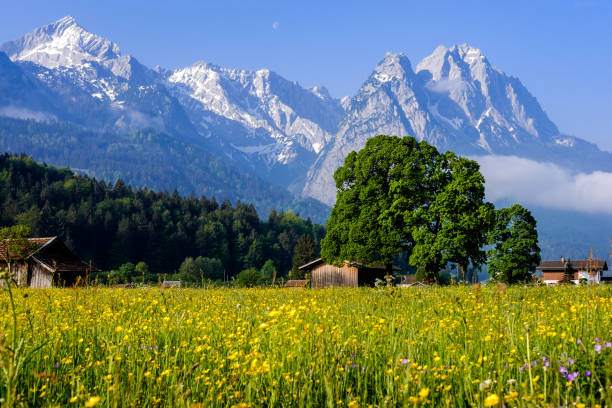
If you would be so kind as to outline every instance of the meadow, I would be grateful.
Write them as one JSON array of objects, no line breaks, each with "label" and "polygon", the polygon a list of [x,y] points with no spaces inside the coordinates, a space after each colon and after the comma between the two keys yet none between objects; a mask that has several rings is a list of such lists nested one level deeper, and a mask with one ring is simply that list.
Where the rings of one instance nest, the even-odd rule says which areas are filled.
[{"label": "meadow", "polygon": [[454,287],[443,288],[353,289],[296,290],[268,288],[171,289],[147,288],[125,289],[95,288],[34,290],[12,288],[15,316],[6,287],[0,296],[2,334],[0,340],[1,399],[4,405],[90,407],[145,406],[237,407],[344,406],[350,407],[439,406],[564,406],[575,407],[612,406],[612,286],[582,287]]}]

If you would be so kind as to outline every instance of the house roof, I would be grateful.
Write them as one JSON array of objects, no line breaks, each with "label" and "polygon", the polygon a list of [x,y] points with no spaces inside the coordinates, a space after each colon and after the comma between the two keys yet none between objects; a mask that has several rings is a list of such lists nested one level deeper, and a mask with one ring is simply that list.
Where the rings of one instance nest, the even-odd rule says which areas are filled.
[{"label": "house roof", "polygon": [[303,287],[307,286],[308,280],[289,280],[285,283],[284,287]]},{"label": "house roof", "polygon": [[[385,270],[387,268],[383,265],[367,266],[360,262],[352,261],[344,261],[344,263],[358,268],[377,269]],[[314,260],[297,268],[301,270],[306,269],[310,269],[315,266],[324,262],[321,257]],[[392,265],[393,270],[398,271],[402,269]]]},{"label": "house roof", "polygon": [[[28,238],[27,240],[30,247],[25,256],[21,256],[11,251],[8,255],[15,261],[22,260],[30,256],[38,251],[43,247],[47,245],[57,238],[57,236],[52,237],[36,238]],[[2,240],[0,243],[0,260],[6,261],[7,240]]]},{"label": "house roof", "polygon": [[[32,260],[52,272],[82,272],[88,270],[97,271],[97,268],[91,267],[86,263],[82,261],[56,236],[55,237],[37,238],[29,238],[28,240],[30,247],[26,255],[19,257],[15,256],[14,261],[22,261],[26,259]],[[0,250],[3,255],[6,250],[6,240],[0,243]],[[4,260],[5,256],[0,254],[0,259]],[[17,254],[11,254],[12,257]]]},{"label": "house roof", "polygon": [[[587,270],[590,261],[593,269],[596,270],[609,270],[606,261],[604,260],[593,259],[592,261],[586,260],[570,260],[571,263],[574,269],[579,270]],[[540,265],[536,269],[543,272],[564,271],[565,267],[565,262],[560,261],[552,261],[541,261]]]}]

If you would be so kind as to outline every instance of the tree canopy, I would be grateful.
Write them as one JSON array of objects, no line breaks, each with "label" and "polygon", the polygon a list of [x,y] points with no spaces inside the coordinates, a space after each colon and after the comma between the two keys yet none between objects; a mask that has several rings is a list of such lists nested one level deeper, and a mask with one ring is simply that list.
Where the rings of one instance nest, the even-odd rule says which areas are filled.
[{"label": "tree canopy", "polygon": [[350,153],[334,175],[337,191],[337,200],[327,224],[327,235],[322,241],[321,254],[325,261],[336,263],[346,260],[356,260],[369,264],[378,263],[385,264],[390,273],[392,259],[401,252],[408,254],[410,264],[417,267],[419,274],[431,280],[437,279],[438,273],[449,261],[463,265],[483,263],[486,258],[482,247],[486,242],[486,234],[493,216],[493,205],[484,201],[484,179],[476,162],[455,155],[451,152],[442,154],[425,141],[418,142],[415,138],[380,135],[368,140],[362,151]]},{"label": "tree canopy", "polygon": [[513,283],[529,281],[533,278],[533,272],[540,262],[540,249],[538,245],[538,236],[536,228],[536,221],[528,210],[517,203],[510,207],[495,210],[495,222],[489,234],[489,244],[494,247],[488,251],[488,272],[493,279],[507,283]]}]

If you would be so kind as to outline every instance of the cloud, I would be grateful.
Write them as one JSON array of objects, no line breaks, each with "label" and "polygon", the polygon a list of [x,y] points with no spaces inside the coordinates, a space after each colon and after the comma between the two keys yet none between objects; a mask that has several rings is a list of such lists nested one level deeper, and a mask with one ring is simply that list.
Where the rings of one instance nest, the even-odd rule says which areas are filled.
[{"label": "cloud", "polygon": [[280,23],[278,21],[274,21],[272,24],[272,28],[275,30],[277,30],[279,27]]},{"label": "cloud", "polygon": [[4,116],[16,119],[23,119],[25,120],[30,119],[38,121],[50,121],[57,120],[56,116],[45,112],[33,111],[26,108],[11,106],[7,106],[0,108],[0,116]]},{"label": "cloud", "polygon": [[486,156],[472,157],[480,163],[482,172],[486,180],[487,197],[490,201],[509,200],[517,202],[526,206],[533,205],[541,207],[595,213],[605,213],[612,214],[612,173],[598,171],[591,173],[573,173],[553,163],[539,162],[513,156],[500,156],[490,155]]}]

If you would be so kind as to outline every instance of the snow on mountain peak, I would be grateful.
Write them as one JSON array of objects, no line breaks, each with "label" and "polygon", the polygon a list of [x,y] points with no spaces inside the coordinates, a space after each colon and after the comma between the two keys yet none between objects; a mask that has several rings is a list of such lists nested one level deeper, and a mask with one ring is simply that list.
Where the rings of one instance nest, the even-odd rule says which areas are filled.
[{"label": "snow on mountain peak", "polygon": [[101,63],[119,58],[121,54],[118,45],[104,38],[89,32],[79,25],[73,17],[67,16],[55,22],[37,29],[20,38],[6,43],[0,46],[0,50],[5,51],[13,61],[30,61],[48,68],[56,68],[62,66],[71,66],[80,65],[87,62],[96,62]]},{"label": "snow on mountain peak", "polygon": [[387,52],[384,59],[375,67],[373,75],[374,78],[383,83],[398,79],[404,78],[408,75],[413,73],[410,61],[403,53],[398,54],[396,53]]}]

